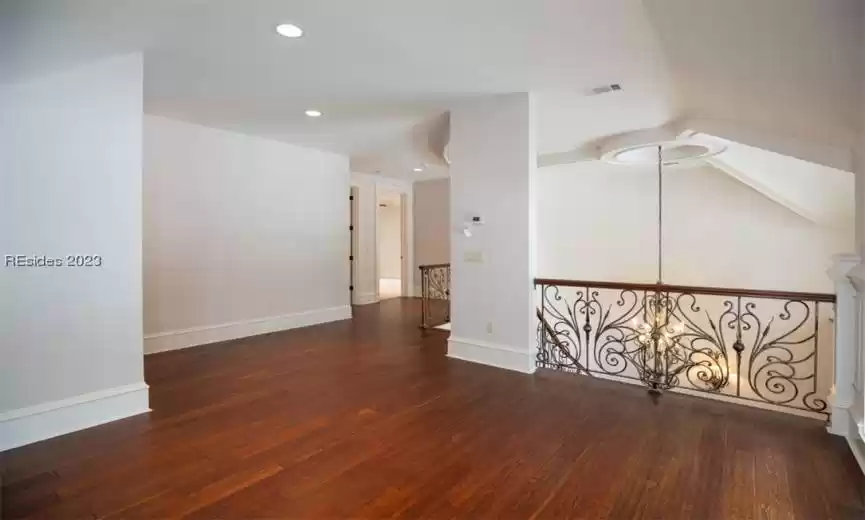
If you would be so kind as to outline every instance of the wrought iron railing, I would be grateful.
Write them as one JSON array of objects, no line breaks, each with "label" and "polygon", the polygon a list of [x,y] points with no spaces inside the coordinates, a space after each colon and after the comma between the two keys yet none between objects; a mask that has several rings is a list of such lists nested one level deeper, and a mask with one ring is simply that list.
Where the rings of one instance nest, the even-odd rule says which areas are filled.
[{"label": "wrought iron railing", "polygon": [[[535,279],[539,300],[537,314],[539,321],[536,363],[538,367],[645,384],[650,387],[696,394],[710,394],[726,400],[741,400],[747,404],[826,417],[828,413],[826,399],[833,382],[834,345],[833,328],[830,323],[834,315],[835,296],[831,294],[765,291],[666,285]],[[646,324],[659,310],[663,312],[666,323],[654,331]]]},{"label": "wrought iron railing", "polygon": [[431,328],[441,325],[450,321],[450,285],[451,271],[450,264],[432,264],[419,266],[421,278],[422,317],[421,328]]}]

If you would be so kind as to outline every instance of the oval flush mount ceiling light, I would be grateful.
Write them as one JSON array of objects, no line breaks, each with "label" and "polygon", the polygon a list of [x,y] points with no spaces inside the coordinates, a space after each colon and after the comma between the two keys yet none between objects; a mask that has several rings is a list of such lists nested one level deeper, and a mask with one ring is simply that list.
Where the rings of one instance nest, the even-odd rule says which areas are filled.
[{"label": "oval flush mount ceiling light", "polygon": [[322,112],[318,110],[312,109],[310,109],[305,111],[305,115],[309,117],[318,117],[322,116]]},{"label": "oval flush mount ceiling light", "polygon": [[601,156],[601,160],[614,164],[640,166],[650,165],[657,162],[658,152],[658,146],[662,148],[663,152],[664,166],[671,166],[690,163],[715,156],[724,151],[724,147],[686,140],[674,141],[664,141],[642,144],[609,150]]},{"label": "oval flush mount ceiling light", "polygon": [[421,167],[416,167],[412,169],[414,170],[412,171],[417,172],[422,172],[423,170],[423,168]]},{"label": "oval flush mount ceiling light", "polygon": [[284,23],[286,24],[281,24],[276,27],[276,32],[281,35],[288,38],[300,38],[304,32],[301,28],[296,25],[288,23]]},{"label": "oval flush mount ceiling light", "polygon": [[684,133],[665,127],[652,128],[628,132],[606,139],[598,146],[599,159],[608,163],[629,166],[645,166],[656,165],[658,160],[658,147],[662,147],[663,165],[668,166],[695,164],[724,152],[727,148],[721,141],[688,131]]}]

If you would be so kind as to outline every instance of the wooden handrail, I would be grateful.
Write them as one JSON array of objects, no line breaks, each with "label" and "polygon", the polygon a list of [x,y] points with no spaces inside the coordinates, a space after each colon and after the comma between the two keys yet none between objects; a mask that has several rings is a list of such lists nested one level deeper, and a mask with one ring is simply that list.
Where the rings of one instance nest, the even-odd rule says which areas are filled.
[{"label": "wooden handrail", "polygon": [[804,300],[819,302],[835,302],[837,297],[833,294],[766,290],[755,290],[732,288],[725,288],[660,284],[652,283],[637,283],[594,281],[584,281],[541,278],[537,278],[533,281],[535,286],[541,285],[575,287],[583,287],[603,289],[616,289],[640,291],[653,291],[677,293],[692,293],[723,296],[737,296],[758,298],[775,299]]},{"label": "wooden handrail", "polygon": [[421,270],[426,269],[448,267],[451,265],[448,263],[443,263],[439,264],[433,264],[421,265],[417,268]]}]

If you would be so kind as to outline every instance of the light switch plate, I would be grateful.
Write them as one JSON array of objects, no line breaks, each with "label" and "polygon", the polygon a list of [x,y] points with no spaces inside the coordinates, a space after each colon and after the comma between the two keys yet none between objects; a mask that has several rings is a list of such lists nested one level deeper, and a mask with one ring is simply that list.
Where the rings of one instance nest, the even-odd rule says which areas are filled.
[{"label": "light switch plate", "polygon": [[483,263],[484,259],[482,251],[474,250],[464,252],[464,261],[468,263]]}]

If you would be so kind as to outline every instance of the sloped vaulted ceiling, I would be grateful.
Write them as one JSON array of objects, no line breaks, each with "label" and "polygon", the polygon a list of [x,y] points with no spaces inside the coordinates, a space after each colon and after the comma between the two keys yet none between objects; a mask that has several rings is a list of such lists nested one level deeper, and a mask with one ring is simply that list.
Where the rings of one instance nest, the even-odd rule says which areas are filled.
[{"label": "sloped vaulted ceiling", "polygon": [[[733,133],[750,134],[745,140],[762,140],[752,144],[772,147],[772,135],[777,136],[779,143],[785,140],[808,146],[851,148],[862,131],[862,94],[863,14],[865,3],[857,0],[645,0],[647,11],[660,40],[673,83],[678,117],[711,121]],[[781,154],[791,151],[775,149]]]}]

